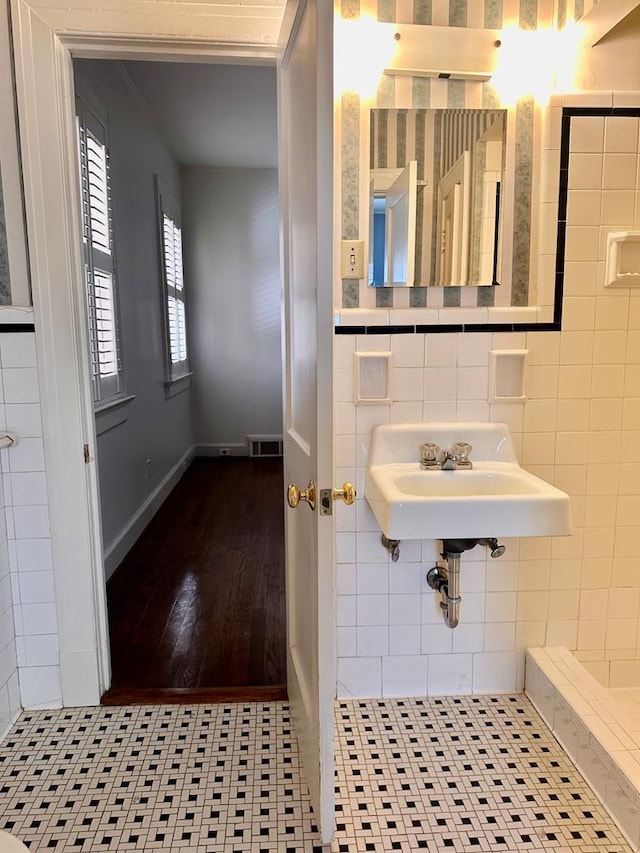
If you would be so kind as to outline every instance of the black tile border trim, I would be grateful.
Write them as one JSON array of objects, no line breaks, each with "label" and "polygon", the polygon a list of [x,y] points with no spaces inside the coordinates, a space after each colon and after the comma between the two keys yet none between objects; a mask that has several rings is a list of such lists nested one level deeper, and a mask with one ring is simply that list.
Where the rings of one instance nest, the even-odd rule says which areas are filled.
[{"label": "black tile border trim", "polygon": [[406,325],[374,325],[372,326],[366,326],[366,334],[370,334],[374,335],[379,334],[409,334],[416,331],[416,326]]},{"label": "black tile border trim", "polygon": [[7,333],[28,333],[26,332],[35,333],[35,325],[32,323],[6,323],[4,324],[0,323],[0,334]]},{"label": "black tile border trim", "polygon": [[414,334],[477,333],[508,332],[541,332],[560,331],[560,327],[556,322],[540,323],[529,322],[529,323],[480,323],[427,325],[375,325],[369,326],[363,325],[353,326],[339,325],[335,327],[335,334],[340,336],[353,335]]},{"label": "black tile border trim", "polygon": [[606,117],[615,116],[640,117],[640,107],[612,107],[563,107],[563,116],[602,116]]},{"label": "black tile border trim", "polygon": [[[362,325],[354,326],[347,326],[337,325],[334,329],[336,335],[363,335],[367,333],[367,326]],[[413,329],[414,332],[416,327],[411,327],[407,326],[406,328],[409,330]]]}]

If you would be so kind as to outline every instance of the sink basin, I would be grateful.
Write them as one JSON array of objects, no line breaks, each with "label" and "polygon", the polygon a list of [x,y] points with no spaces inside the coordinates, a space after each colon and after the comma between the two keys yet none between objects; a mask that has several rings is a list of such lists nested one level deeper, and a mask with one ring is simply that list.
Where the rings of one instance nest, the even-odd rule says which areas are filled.
[{"label": "sink basin", "polygon": [[[504,424],[430,424],[378,425],[373,429],[365,488],[365,495],[384,534],[390,539],[504,537],[567,535],[571,533],[570,499],[567,494],[525,470],[518,464],[508,426]],[[456,441],[466,441],[473,445],[471,456],[474,468],[449,471],[421,469],[418,459],[420,444],[432,442],[447,450]]]},{"label": "sink basin", "polygon": [[402,466],[394,475],[395,484],[402,494],[429,497],[467,497],[480,494],[484,496],[540,494],[544,492],[547,484],[530,475],[518,466],[518,470],[510,470],[505,466],[499,471],[495,463],[476,463],[474,470],[460,470],[455,477],[450,476],[451,472],[434,471],[429,478],[425,478],[422,471],[408,471]]}]

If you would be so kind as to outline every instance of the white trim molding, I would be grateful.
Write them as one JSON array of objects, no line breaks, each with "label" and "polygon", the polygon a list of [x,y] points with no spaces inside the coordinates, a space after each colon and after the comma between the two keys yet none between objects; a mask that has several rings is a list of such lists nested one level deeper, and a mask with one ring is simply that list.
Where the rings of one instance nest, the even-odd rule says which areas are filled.
[{"label": "white trim molding", "polygon": [[34,320],[33,309],[31,306],[20,307],[12,305],[10,306],[0,306],[0,326],[5,325],[24,325],[28,326],[33,324]]}]

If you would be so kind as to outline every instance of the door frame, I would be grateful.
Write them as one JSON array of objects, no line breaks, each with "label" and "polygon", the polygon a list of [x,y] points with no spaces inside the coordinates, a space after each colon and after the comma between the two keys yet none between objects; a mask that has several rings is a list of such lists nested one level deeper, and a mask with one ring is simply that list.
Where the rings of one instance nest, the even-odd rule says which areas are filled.
[{"label": "door frame", "polygon": [[[124,13],[106,4],[100,10],[85,0],[77,0],[66,9],[52,8],[39,0],[11,0],[11,10],[28,239],[31,265],[38,368],[40,385],[58,627],[62,706],[96,705],[110,684],[110,658],[99,495],[96,458],[96,436],[87,352],[78,179],[76,159],[73,58],[275,64],[280,54],[276,32],[271,42],[258,40],[257,26],[251,40],[243,40],[233,17],[226,24],[229,41],[221,41],[220,17],[202,15],[200,4],[187,1],[173,4],[172,11],[154,12],[152,35],[147,3],[130,0]],[[88,446],[89,462],[85,462],[83,447]],[[287,17],[280,32],[287,29]]]}]

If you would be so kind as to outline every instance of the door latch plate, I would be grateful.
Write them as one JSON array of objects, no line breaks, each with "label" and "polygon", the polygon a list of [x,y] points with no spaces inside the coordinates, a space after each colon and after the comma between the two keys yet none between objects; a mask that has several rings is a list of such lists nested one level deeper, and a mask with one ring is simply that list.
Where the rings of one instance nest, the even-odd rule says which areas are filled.
[{"label": "door latch plate", "polygon": [[320,515],[325,516],[332,516],[332,509],[333,497],[331,489],[320,489]]}]

